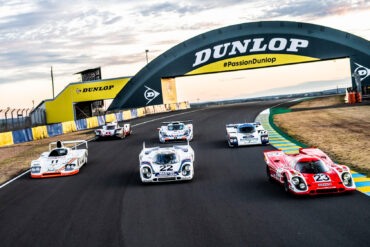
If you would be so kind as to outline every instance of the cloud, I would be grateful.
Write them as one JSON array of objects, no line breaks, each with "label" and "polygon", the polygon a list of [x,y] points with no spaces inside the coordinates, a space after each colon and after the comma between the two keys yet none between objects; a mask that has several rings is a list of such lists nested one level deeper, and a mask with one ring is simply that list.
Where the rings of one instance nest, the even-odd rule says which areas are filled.
[{"label": "cloud", "polygon": [[158,3],[149,5],[145,5],[141,7],[140,8],[139,13],[144,16],[156,15],[156,16],[160,15],[165,14],[175,13],[183,15],[183,14],[199,12],[203,10],[207,9],[206,6],[202,5],[187,4],[177,3],[164,2],[162,3]]},{"label": "cloud", "polygon": [[[202,12],[208,10],[219,8],[232,6],[237,4],[241,4],[246,3],[241,0],[211,0],[207,0],[199,1],[191,0],[189,1],[172,1],[174,2],[167,1],[153,4],[149,3],[143,5],[139,5],[137,9],[140,14],[147,17],[150,16],[157,16],[171,14],[177,14],[181,16],[188,14],[193,14]],[[250,3],[258,0],[253,0],[248,2]]]},{"label": "cloud", "polygon": [[352,10],[361,9],[370,7],[369,2],[365,0],[332,0],[320,1],[305,0],[301,1],[284,1],[277,3],[276,2],[271,4],[269,10],[268,8],[260,18],[272,18],[285,16],[296,17],[315,18],[319,17],[323,17],[331,15],[340,14]]}]

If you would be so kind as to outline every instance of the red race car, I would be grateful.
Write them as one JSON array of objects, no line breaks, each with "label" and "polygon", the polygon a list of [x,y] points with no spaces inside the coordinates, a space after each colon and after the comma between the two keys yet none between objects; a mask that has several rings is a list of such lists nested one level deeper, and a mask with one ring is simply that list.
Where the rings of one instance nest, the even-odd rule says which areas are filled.
[{"label": "red race car", "polygon": [[267,164],[266,170],[268,179],[270,180],[274,179],[283,184],[286,192],[291,192],[298,195],[305,194],[311,195],[335,193],[339,193],[347,191],[352,191],[356,189],[350,170],[347,166],[335,164],[324,152],[317,148],[300,148],[298,154],[286,154],[281,150],[265,151],[264,154],[265,160]]}]

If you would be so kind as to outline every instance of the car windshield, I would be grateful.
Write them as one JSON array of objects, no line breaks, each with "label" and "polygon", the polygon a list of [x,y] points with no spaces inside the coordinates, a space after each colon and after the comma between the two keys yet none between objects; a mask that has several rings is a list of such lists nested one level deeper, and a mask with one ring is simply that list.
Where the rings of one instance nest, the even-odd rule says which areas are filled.
[{"label": "car windshield", "polygon": [[239,127],[239,132],[242,133],[251,133],[255,132],[255,127],[250,125],[248,126],[243,126]]},{"label": "car windshield", "polygon": [[50,152],[49,157],[57,157],[67,155],[68,151],[68,150],[63,148],[61,149],[55,149]]},{"label": "car windshield", "polygon": [[314,174],[320,173],[324,173],[328,172],[328,169],[321,160],[312,160],[308,161],[300,161],[296,164],[296,168],[299,172],[303,173]]},{"label": "car windshield", "polygon": [[115,128],[115,126],[111,125],[113,126],[106,126],[106,129],[109,130],[114,130]]},{"label": "car windshield", "polygon": [[172,131],[173,130],[182,130],[184,129],[184,125],[182,124],[170,124],[172,125],[168,125],[168,130]]},{"label": "car windshield", "polygon": [[155,163],[160,164],[172,164],[177,163],[176,153],[160,153],[156,155],[155,159]]}]

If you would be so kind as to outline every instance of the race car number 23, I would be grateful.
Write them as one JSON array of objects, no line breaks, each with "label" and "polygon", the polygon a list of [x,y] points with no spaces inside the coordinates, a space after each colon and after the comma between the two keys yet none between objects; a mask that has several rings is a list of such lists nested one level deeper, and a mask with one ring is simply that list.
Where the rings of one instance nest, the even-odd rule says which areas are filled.
[{"label": "race car number 23", "polygon": [[330,181],[330,179],[328,175],[324,174],[318,174],[314,175],[314,177],[315,181],[320,182],[326,181]]},{"label": "race car number 23", "polygon": [[160,171],[173,171],[173,166],[171,165],[161,165],[160,167]]}]

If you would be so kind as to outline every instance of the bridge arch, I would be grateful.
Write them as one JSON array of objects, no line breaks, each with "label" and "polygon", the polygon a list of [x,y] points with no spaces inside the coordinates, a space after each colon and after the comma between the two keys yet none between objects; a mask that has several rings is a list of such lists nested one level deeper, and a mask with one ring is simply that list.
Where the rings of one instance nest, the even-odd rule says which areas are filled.
[{"label": "bridge arch", "polygon": [[[351,75],[355,72],[359,75],[358,80],[364,85],[370,85],[370,41],[349,33],[323,26],[307,23],[279,21],[265,21],[239,24],[216,29],[196,36],[177,45],[160,55],[140,70],[117,95],[108,110],[112,110],[161,104],[165,103],[162,78],[173,78],[179,76],[193,75],[228,71],[232,71],[318,61],[350,57]],[[351,83],[356,86],[354,77]]]}]

